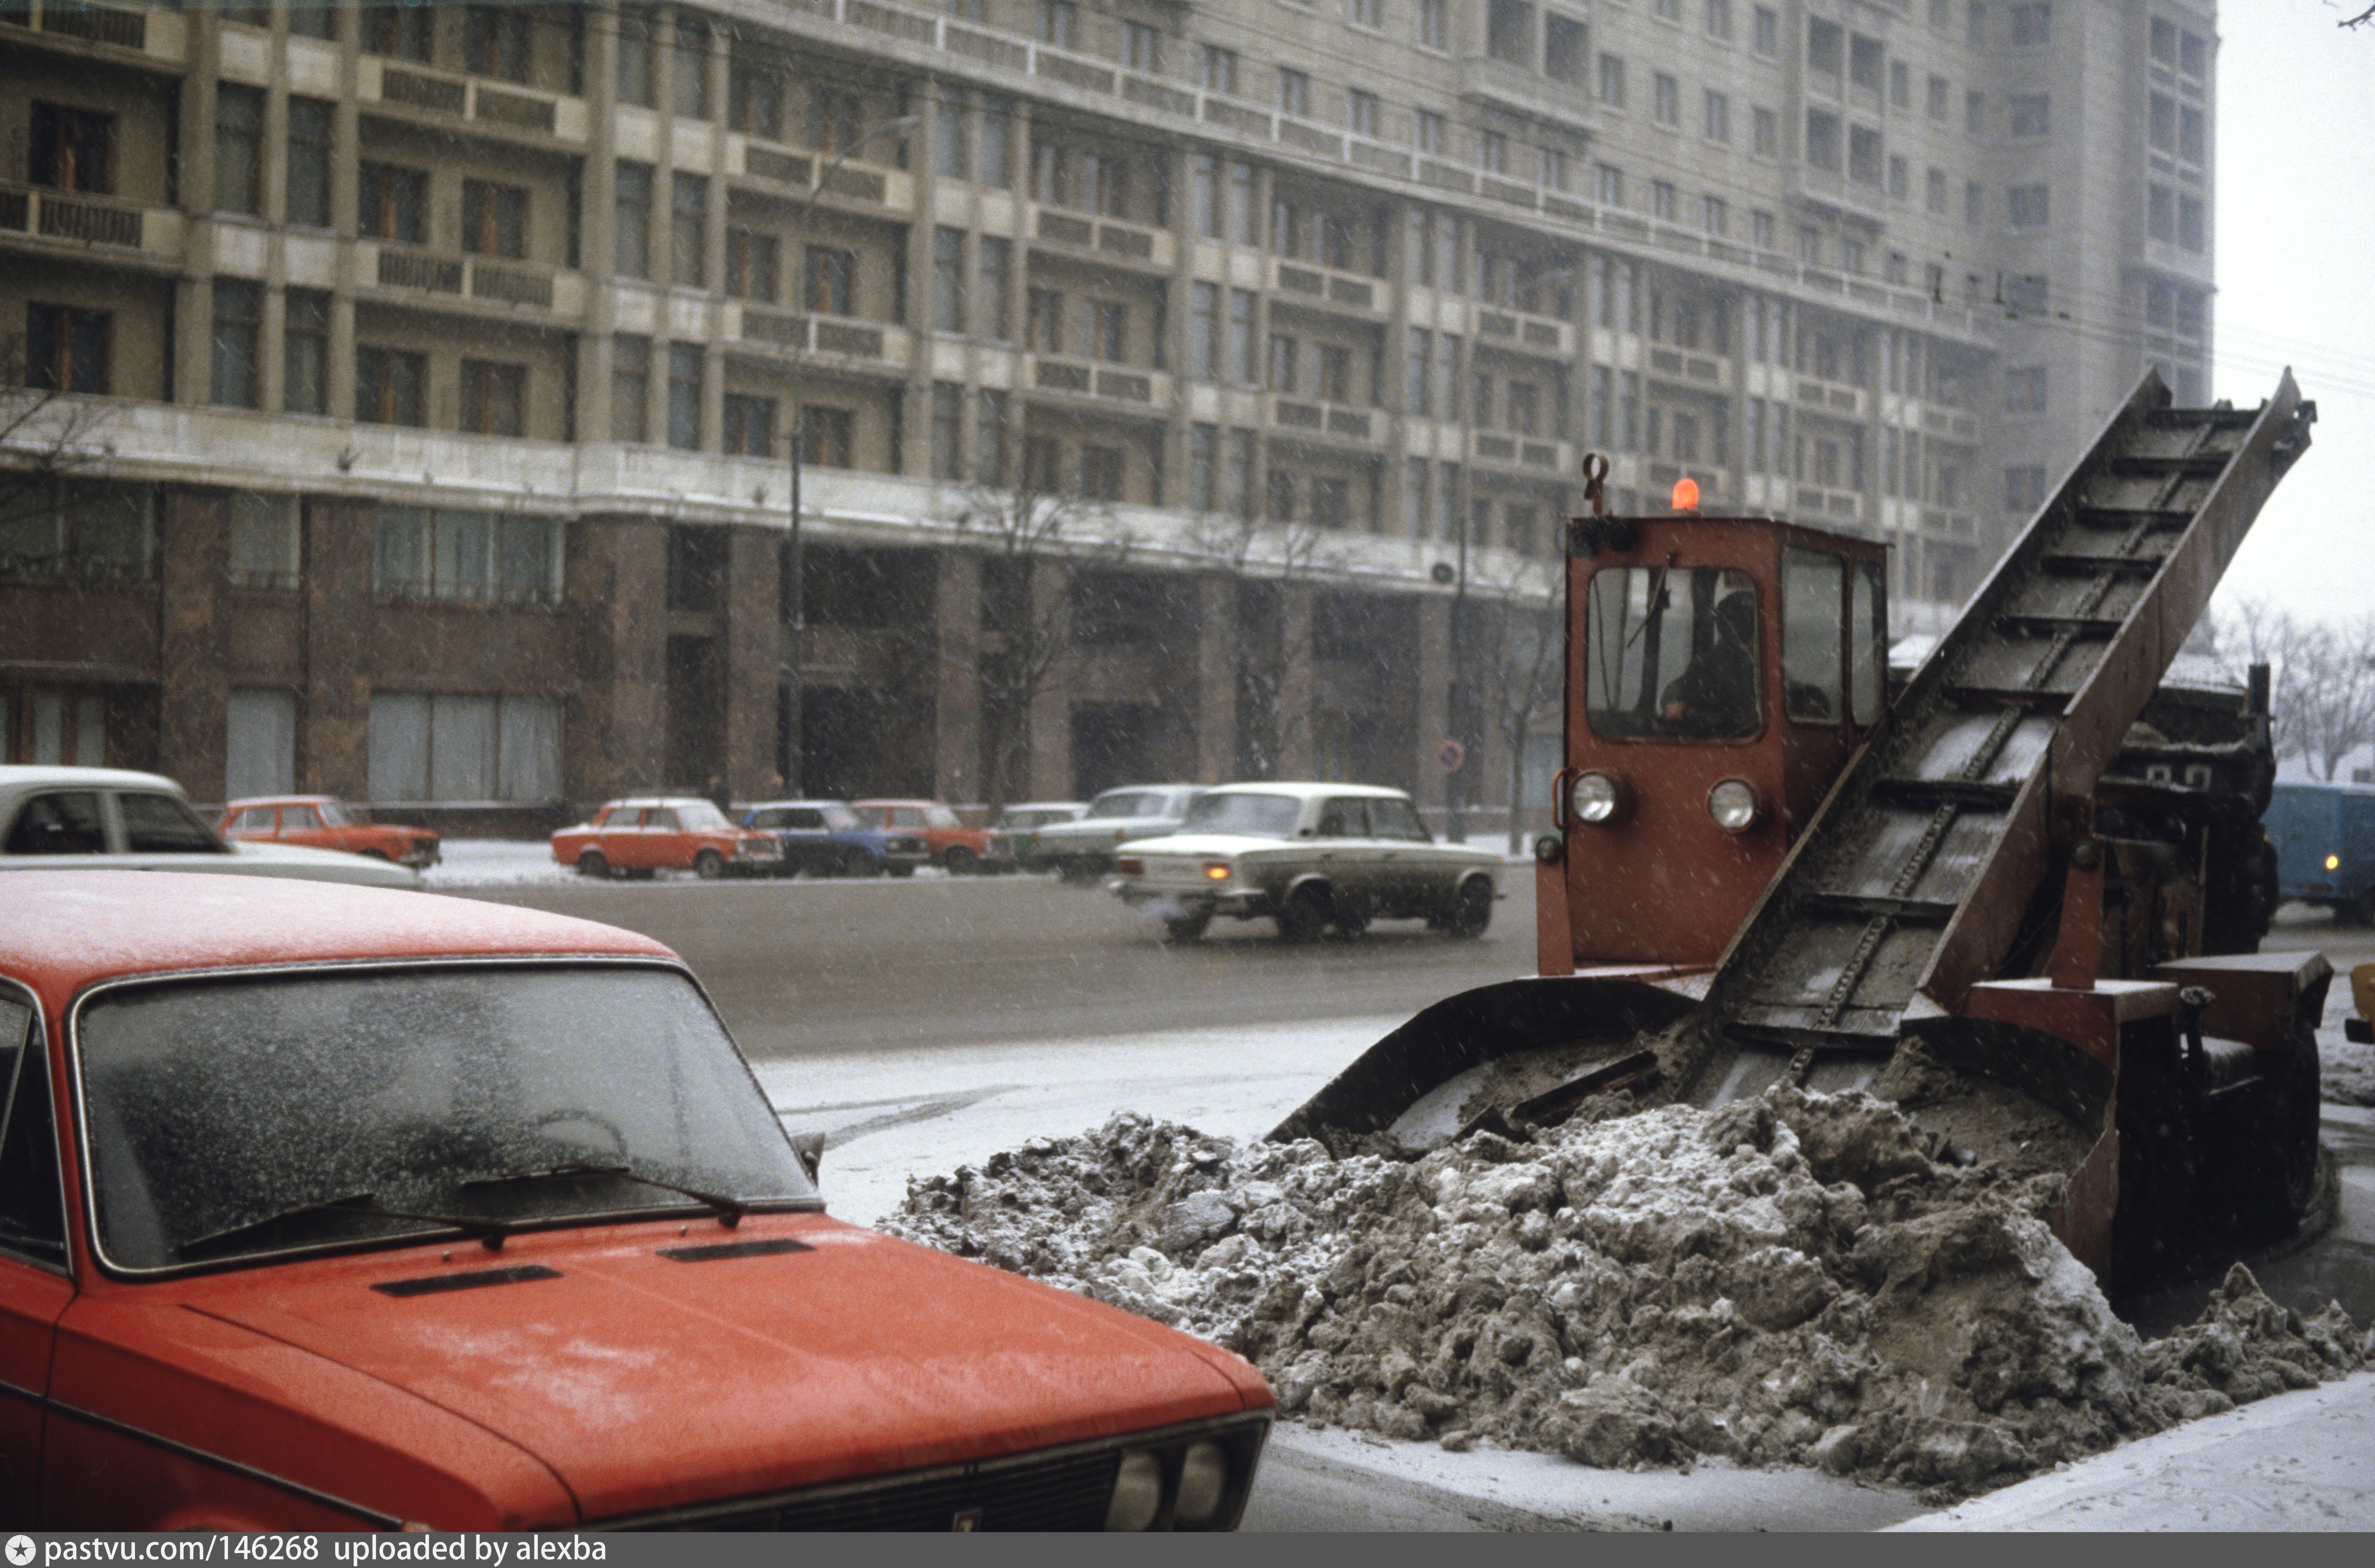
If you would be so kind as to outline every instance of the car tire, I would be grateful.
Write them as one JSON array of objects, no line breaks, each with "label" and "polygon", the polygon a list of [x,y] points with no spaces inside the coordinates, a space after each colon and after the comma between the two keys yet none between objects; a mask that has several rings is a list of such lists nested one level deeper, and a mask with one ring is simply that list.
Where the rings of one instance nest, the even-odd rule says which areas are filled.
[{"label": "car tire", "polygon": [[715,880],[723,877],[726,867],[724,858],[715,850],[704,849],[696,854],[692,867],[697,877],[703,880]]},{"label": "car tire", "polygon": [[915,874],[916,868],[913,864],[889,864],[885,868],[889,876],[897,878],[911,878]]},{"label": "car tire", "polygon": [[1331,934],[1336,940],[1346,942],[1357,941],[1365,935],[1370,923],[1370,911],[1348,900],[1333,901],[1330,924]]},{"label": "car tire", "polygon": [[863,850],[852,849],[844,855],[837,868],[837,874],[853,878],[880,876],[882,865]]},{"label": "car tire", "polygon": [[1194,913],[1164,916],[1162,923],[1162,941],[1167,945],[1188,945],[1199,940],[1210,925],[1212,916],[1210,909]]},{"label": "car tire", "polygon": [[1306,945],[1317,939],[1326,929],[1333,914],[1331,896],[1326,889],[1316,884],[1306,884],[1290,894],[1274,916],[1280,937],[1289,945]]},{"label": "car tire", "polygon": [[952,846],[944,853],[940,863],[943,869],[951,876],[964,876],[975,873],[979,865],[976,856],[969,850],[962,846]]},{"label": "car tire", "polygon": [[1088,862],[1073,858],[1062,858],[1053,862],[1060,882],[1067,886],[1082,887],[1093,885],[1096,879],[1095,870]]},{"label": "car tire", "polygon": [[575,869],[582,876],[596,879],[607,879],[612,873],[605,856],[599,851],[589,849],[580,854],[575,862]]},{"label": "car tire", "polygon": [[1493,912],[1494,893],[1491,883],[1483,878],[1471,878],[1461,882],[1456,890],[1444,927],[1454,939],[1475,939],[1484,935],[1490,925]]}]

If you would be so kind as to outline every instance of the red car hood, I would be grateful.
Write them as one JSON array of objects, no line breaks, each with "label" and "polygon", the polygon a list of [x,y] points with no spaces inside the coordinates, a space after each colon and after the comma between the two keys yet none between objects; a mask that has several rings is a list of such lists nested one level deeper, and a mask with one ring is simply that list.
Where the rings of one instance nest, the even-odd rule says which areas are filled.
[{"label": "red car hood", "polygon": [[[342,1261],[301,1282],[283,1267],[194,1279],[183,1304],[403,1389],[534,1455],[572,1491],[585,1520],[1074,1442],[1270,1404],[1257,1373],[1219,1349],[1090,1301],[818,1216],[752,1217],[732,1232],[703,1220],[680,1240],[675,1224],[518,1236],[499,1255],[455,1245],[447,1264],[425,1249]],[[542,1264],[560,1277],[402,1296],[372,1289],[372,1284]],[[658,1249],[797,1239],[805,1250],[676,1262]]]}]

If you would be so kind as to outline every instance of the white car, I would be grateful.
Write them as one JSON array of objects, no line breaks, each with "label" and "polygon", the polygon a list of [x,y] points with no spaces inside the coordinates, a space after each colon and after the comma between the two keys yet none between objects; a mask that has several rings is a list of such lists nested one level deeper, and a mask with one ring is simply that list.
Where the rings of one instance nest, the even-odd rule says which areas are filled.
[{"label": "white car", "polygon": [[0,766],[0,870],[113,868],[231,873],[413,889],[420,885],[416,870],[365,855],[266,842],[226,842],[194,810],[178,784],[161,775],[124,770],[33,765]]},{"label": "white car", "polygon": [[1194,941],[1217,914],[1241,920],[1269,916],[1287,942],[1309,942],[1329,929],[1349,938],[1378,918],[1417,918],[1457,937],[1481,937],[1490,922],[1501,857],[1486,850],[1434,843],[1405,792],[1338,783],[1229,784],[1205,793],[1191,806],[1176,833],[1131,842],[1117,858],[1108,889],[1128,904],[1156,906],[1170,941]]}]

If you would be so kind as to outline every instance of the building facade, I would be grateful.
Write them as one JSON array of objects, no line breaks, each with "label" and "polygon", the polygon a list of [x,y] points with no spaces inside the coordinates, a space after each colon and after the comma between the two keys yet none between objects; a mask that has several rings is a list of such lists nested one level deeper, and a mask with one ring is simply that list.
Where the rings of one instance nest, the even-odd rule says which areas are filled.
[{"label": "building facade", "polygon": [[1615,508],[1658,507],[1684,475],[1718,507],[1814,519],[1889,541],[1899,629],[1937,629],[2146,366],[2192,401],[2207,387],[2214,15],[2191,0],[1224,0],[712,1],[697,6],[273,4],[147,9],[8,0],[0,9],[0,331],[12,362],[0,505],[0,734],[7,758],[158,766],[203,797],[292,785],[426,810],[543,809],[722,773],[733,788],[1065,797],[1136,778],[1320,773],[1441,791],[1443,740],[1467,742],[1458,791],[1497,806],[1554,745],[1557,702],[1532,692],[1560,519],[1581,507],[1582,454],[1609,454]]}]

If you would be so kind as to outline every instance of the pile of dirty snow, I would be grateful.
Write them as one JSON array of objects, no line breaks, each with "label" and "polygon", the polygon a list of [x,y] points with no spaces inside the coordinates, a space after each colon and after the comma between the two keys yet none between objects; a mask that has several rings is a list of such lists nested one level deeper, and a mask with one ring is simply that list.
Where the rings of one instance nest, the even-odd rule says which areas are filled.
[{"label": "pile of dirty snow", "polygon": [[2143,1343],[2038,1217],[2056,1185],[1932,1160],[1934,1142],[1891,1105],[1868,1096],[1780,1090],[1709,1113],[1682,1106],[1570,1122],[1520,1143],[1481,1132],[1411,1162],[1365,1153],[1336,1161],[1316,1141],[1238,1144],[1129,1114],[1073,1139],[1039,1138],[953,1175],[916,1180],[884,1230],[1059,1285],[1211,1338],[1256,1362],[1291,1413],[1397,1437],[1561,1452],[1597,1468],[1679,1463],[1710,1456],[1755,1465],[1798,1464],[1959,1493],[2375,1361],[2375,1341],[2336,1307],[2307,1321],[2277,1305],[2238,1267],[2202,1322],[2163,1340]]}]

